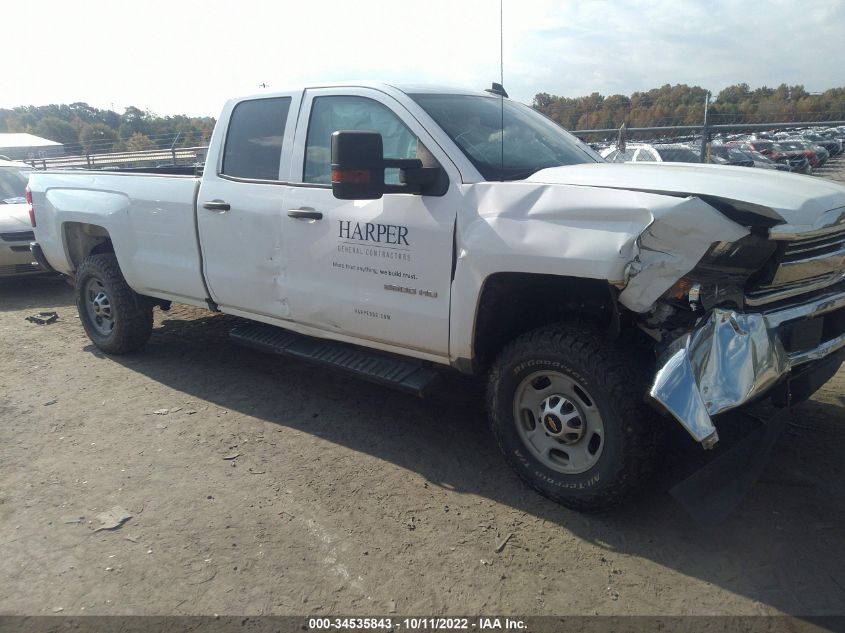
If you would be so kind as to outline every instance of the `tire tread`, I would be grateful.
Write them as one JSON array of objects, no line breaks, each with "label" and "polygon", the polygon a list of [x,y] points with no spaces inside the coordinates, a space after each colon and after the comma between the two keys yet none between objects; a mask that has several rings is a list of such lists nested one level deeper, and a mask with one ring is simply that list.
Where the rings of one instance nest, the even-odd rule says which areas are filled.
[{"label": "tire tread", "polygon": [[[153,324],[152,305],[147,298],[134,292],[127,284],[120,270],[116,257],[113,253],[101,253],[87,257],[77,269],[77,305],[83,325],[93,343],[103,351],[112,354],[122,354],[136,351],[144,347],[151,335]],[[83,303],[86,299],[82,296],[84,280],[89,273],[97,275],[108,286],[116,319],[115,331],[110,339],[104,339],[87,328],[87,317]]]},{"label": "tire tread", "polygon": [[[610,393],[612,406],[627,432],[624,444],[623,459],[610,484],[591,494],[557,494],[541,486],[516,467],[517,472],[527,484],[542,494],[568,507],[583,511],[603,509],[616,504],[646,480],[653,472],[660,456],[663,443],[664,427],[644,401],[645,386],[644,377],[649,375],[650,362],[638,361],[635,351],[612,345],[601,333],[588,327],[557,324],[536,329],[516,338],[504,347],[490,371],[487,387],[488,413],[492,422],[500,407],[500,391],[497,387],[504,373],[515,363],[522,361],[534,351],[545,354],[554,351],[582,366],[594,375],[603,377],[602,386]],[[509,452],[502,442],[502,437],[494,432],[500,449],[510,462]]]}]

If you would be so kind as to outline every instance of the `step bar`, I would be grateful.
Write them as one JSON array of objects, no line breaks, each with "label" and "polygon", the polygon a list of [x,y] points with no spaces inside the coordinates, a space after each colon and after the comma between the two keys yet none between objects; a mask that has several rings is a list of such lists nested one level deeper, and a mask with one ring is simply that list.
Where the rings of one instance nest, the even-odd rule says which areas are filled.
[{"label": "step bar", "polygon": [[423,397],[441,374],[417,361],[395,357],[343,343],[301,335],[277,327],[259,323],[249,323],[237,326],[231,330],[230,337],[237,342],[251,348],[317,364],[351,374],[374,383],[392,387]]}]

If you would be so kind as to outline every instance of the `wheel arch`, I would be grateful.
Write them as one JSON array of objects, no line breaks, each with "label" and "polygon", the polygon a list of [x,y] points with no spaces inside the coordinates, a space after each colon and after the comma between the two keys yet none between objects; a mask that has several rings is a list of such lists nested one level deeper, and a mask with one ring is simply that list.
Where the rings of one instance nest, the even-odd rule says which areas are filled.
[{"label": "wheel arch", "polygon": [[619,291],[606,280],[520,272],[500,272],[492,274],[485,279],[477,304],[473,332],[472,350],[473,354],[472,366],[475,371],[488,367],[502,348],[510,341],[524,333],[547,324],[569,321],[588,321],[595,327],[606,330],[611,338],[618,336],[620,329],[620,313],[616,298]]},{"label": "wheel arch", "polygon": [[115,253],[110,234],[106,228],[97,224],[76,222],[65,222],[62,226],[62,237],[66,255],[72,270],[76,271],[84,260],[90,255],[102,253]]}]

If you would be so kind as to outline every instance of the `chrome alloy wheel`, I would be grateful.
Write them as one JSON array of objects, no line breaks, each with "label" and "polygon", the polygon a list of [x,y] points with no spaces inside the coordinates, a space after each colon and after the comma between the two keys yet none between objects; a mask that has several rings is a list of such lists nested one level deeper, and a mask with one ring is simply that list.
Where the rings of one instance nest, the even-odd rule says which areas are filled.
[{"label": "chrome alloy wheel", "polygon": [[92,277],[86,282],[84,292],[86,312],[90,323],[97,333],[105,337],[109,336],[113,331],[115,324],[114,313],[112,307],[111,300],[104,285],[99,279]]},{"label": "chrome alloy wheel", "polygon": [[533,455],[545,466],[555,471],[566,474],[579,474],[589,469],[597,463],[602,453],[604,441],[604,428],[601,416],[593,398],[576,380],[562,373],[554,371],[539,371],[527,376],[516,389],[514,400],[514,418],[520,438]]}]

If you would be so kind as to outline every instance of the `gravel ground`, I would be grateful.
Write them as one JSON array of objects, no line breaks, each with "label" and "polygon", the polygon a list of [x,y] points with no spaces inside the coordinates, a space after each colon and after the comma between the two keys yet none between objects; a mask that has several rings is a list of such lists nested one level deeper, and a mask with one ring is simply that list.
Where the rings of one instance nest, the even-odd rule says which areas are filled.
[{"label": "gravel ground", "polygon": [[[509,613],[529,615],[624,614],[842,614],[845,610],[845,369],[795,412],[759,482],[730,519],[711,529],[697,526],[666,492],[701,454],[684,436],[673,438],[664,470],[645,492],[610,514],[582,515],[548,502],[523,486],[502,461],[485,426],[479,384],[454,376],[437,396],[421,400],[309,366],[238,347],[225,337],[235,319],[185,307],[157,314],[157,328],[143,354],[107,358],[89,343],[76,316],[71,288],[54,277],[0,283],[0,506],[0,614],[412,614]],[[118,506],[132,516],[116,529],[101,531],[97,514]],[[57,310],[59,321],[40,327],[23,319],[41,309]]]}]

